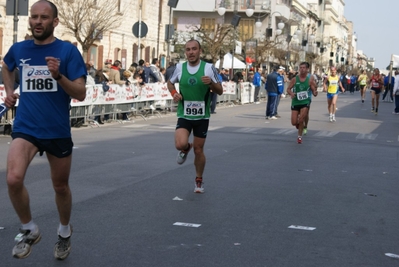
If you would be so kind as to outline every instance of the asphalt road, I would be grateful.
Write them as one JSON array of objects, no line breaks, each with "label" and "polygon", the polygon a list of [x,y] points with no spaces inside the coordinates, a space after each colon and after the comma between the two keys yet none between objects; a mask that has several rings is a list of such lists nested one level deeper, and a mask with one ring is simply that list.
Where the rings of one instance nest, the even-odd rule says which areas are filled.
[{"label": "asphalt road", "polygon": [[337,123],[329,123],[325,94],[320,94],[312,103],[309,130],[301,145],[296,144],[296,130],[290,123],[290,100],[281,100],[278,120],[265,120],[265,103],[217,108],[217,114],[212,116],[205,148],[207,162],[204,178],[205,194],[193,194],[195,176],[192,151],[184,165],[177,165],[173,137],[176,118],[173,114],[145,121],[138,119],[133,123],[112,123],[93,128],[73,128],[73,138],[75,145],[70,183],[73,194],[73,233],[71,255],[64,262],[55,260],[52,255],[58,221],[46,158],[37,156],[27,172],[26,185],[30,193],[33,215],[42,232],[42,240],[34,247],[28,259],[18,260],[11,257],[14,236],[18,233],[19,223],[8,198],[5,180],[5,165],[10,136],[0,136],[0,176],[0,255],[0,266],[144,266],[202,267],[215,266],[319,267],[374,266],[398,266],[399,260],[384,254],[389,253],[399,255],[398,175],[399,139],[399,116],[392,115],[394,103],[381,103],[378,116],[370,112],[370,94],[364,105],[360,101],[360,95],[341,95],[338,100]]}]

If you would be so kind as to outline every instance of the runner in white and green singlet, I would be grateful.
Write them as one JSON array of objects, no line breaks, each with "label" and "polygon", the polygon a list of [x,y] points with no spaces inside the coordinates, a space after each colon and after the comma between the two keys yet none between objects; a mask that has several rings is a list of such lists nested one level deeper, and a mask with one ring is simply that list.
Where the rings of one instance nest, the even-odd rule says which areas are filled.
[{"label": "runner in white and green singlet", "polygon": [[[168,82],[168,88],[173,98],[174,102],[178,102],[178,107],[177,114],[178,120],[175,133],[175,147],[179,151],[177,157],[177,163],[183,165],[191,148],[194,147],[195,158],[194,162],[196,173],[194,193],[204,193],[202,174],[203,175],[206,159],[203,150],[208,129],[210,114],[210,90],[220,95],[224,92],[219,80],[217,71],[213,65],[200,60],[201,46],[199,42],[195,40],[189,40],[185,46],[185,52],[188,62],[181,64],[177,64],[174,72]],[[194,137],[193,143],[188,142],[192,130]],[[174,84],[179,82],[179,92],[177,92]]]},{"label": "runner in white and green singlet", "polygon": [[291,96],[292,100],[291,111],[291,122],[298,130],[298,138],[297,140],[298,144],[302,144],[302,135],[304,127],[304,119],[308,116],[308,112],[311,100],[309,97],[310,89],[315,97],[317,94],[317,87],[314,78],[315,77],[311,75],[309,78],[309,63],[305,62],[302,62],[299,67],[299,75],[290,80],[290,84],[287,89],[287,93]]}]

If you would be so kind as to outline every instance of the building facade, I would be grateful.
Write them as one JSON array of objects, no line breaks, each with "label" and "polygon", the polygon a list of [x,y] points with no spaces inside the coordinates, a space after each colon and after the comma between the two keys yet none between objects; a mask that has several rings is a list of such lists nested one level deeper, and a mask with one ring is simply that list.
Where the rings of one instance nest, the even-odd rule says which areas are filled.
[{"label": "building facade", "polygon": [[[256,44],[258,51],[262,51],[268,44],[271,48],[267,52],[256,52],[256,62],[268,68],[281,63],[289,68],[295,68],[300,61],[308,60],[311,64],[312,71],[325,72],[331,64],[346,69],[361,65],[357,59],[365,60],[357,52],[357,40],[353,32],[353,23],[347,21],[344,16],[345,0],[339,0],[182,0],[178,1],[177,7],[172,9],[168,5],[168,0],[108,0],[117,4],[120,11],[114,15],[120,17],[120,22],[114,28],[102,33],[102,38],[96,41],[89,50],[85,61],[93,61],[97,69],[102,68],[104,62],[120,60],[124,68],[128,68],[132,63],[142,59],[149,62],[154,58],[159,58],[162,66],[165,66],[168,60],[177,60],[184,57],[184,51],[177,49],[189,38],[198,38],[195,27],[213,30],[219,25],[231,25],[236,15],[241,17],[235,28],[237,35],[233,44],[240,44],[243,48],[237,49],[237,55],[240,59],[245,60],[245,44],[249,41]],[[6,16],[6,4],[13,1],[0,0],[0,56],[4,55],[13,43],[14,21],[14,16]],[[22,41],[30,34],[27,16],[18,16],[17,41]],[[55,35],[60,39],[72,42],[81,50],[80,46],[75,37],[67,33],[65,26],[61,24],[56,28]],[[132,31],[132,26],[140,21],[148,27],[147,35],[141,38],[136,37]],[[170,46],[166,38],[166,29],[168,25],[173,25],[174,34]],[[221,7],[225,9],[223,14],[218,14]],[[72,3],[86,0],[67,0]],[[29,7],[37,0],[29,0]],[[228,40],[232,47],[234,40]]]},{"label": "building facade", "polygon": [[[124,68],[128,68],[133,62],[138,62],[139,58],[149,62],[154,58],[160,58],[163,65],[166,65],[167,47],[167,43],[165,40],[165,28],[169,21],[170,8],[167,0],[110,0],[107,2],[115,2],[119,11],[114,15],[120,17],[120,23],[110,30],[102,33],[102,38],[96,41],[94,45],[89,49],[86,61],[93,60],[97,69],[102,68],[105,61],[107,60],[111,61],[120,60]],[[0,0],[0,56],[4,56],[14,41],[13,35],[14,29],[14,16],[6,16],[6,5],[13,1]],[[28,16],[18,16],[17,41],[21,41],[28,37],[31,33],[29,29]],[[82,51],[80,46],[75,37],[67,33],[64,25],[61,23],[56,27],[55,36],[60,39],[69,41],[77,45],[78,49]],[[148,31],[147,35],[141,38],[135,37],[132,30],[133,25],[140,20],[141,14],[141,21],[147,25]],[[35,0],[29,0],[29,7],[37,1]],[[87,1],[85,0],[74,0],[71,2],[78,1]]]}]

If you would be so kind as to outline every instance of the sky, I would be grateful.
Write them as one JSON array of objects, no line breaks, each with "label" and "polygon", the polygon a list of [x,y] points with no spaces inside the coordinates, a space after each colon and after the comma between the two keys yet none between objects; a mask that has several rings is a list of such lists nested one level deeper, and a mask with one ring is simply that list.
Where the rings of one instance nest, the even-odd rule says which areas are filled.
[{"label": "sky", "polygon": [[368,58],[373,57],[375,60],[375,67],[382,69],[385,69],[390,64],[391,54],[399,55],[399,30],[395,27],[398,22],[399,16],[399,0],[345,0],[345,5],[344,12],[346,19],[353,22],[358,42],[357,45],[357,49],[362,51]]}]

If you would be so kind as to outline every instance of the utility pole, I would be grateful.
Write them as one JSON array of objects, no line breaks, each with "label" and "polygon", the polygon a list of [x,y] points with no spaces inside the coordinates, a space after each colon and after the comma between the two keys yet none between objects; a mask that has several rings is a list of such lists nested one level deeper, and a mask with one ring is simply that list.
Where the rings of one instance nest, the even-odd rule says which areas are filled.
[{"label": "utility pole", "polygon": [[233,45],[232,54],[232,58],[231,63],[232,61],[231,70],[231,80],[233,80],[234,74],[234,63],[236,44],[236,28],[238,25],[240,21],[241,17],[237,15],[238,10],[238,0],[234,0],[234,14],[233,19],[231,23],[232,24],[234,28],[233,35]]}]

